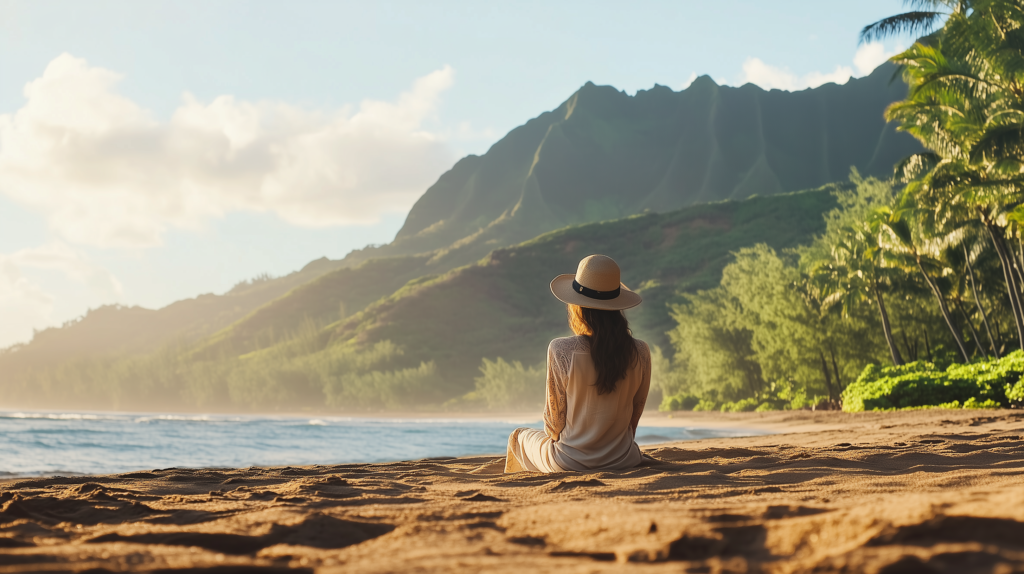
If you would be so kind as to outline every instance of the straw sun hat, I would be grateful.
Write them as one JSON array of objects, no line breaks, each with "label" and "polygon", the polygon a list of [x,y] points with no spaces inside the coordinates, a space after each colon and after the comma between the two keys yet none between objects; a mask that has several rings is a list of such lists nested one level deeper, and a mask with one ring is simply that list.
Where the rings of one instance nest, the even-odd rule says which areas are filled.
[{"label": "straw sun hat", "polygon": [[564,303],[602,310],[623,310],[638,306],[642,301],[641,295],[631,291],[620,282],[620,269],[614,260],[604,255],[592,255],[581,260],[576,273],[559,275],[551,281],[550,288],[554,296]]}]

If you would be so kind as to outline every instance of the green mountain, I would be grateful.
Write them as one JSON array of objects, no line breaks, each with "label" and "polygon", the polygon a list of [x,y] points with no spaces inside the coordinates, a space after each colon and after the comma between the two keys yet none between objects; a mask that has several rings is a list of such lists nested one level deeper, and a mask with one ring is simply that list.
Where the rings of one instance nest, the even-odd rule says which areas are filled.
[{"label": "green mountain", "polygon": [[359,258],[418,253],[457,246],[471,246],[451,259],[461,264],[477,260],[494,248],[514,244],[567,225],[614,219],[645,212],[666,212],[693,204],[810,189],[846,179],[852,166],[866,176],[889,177],[894,164],[921,149],[916,140],[886,124],[881,114],[887,105],[906,96],[905,84],[891,81],[895,69],[887,63],[866,77],[798,92],[766,91],[750,83],[738,88],[719,86],[703,75],[680,93],[660,85],[632,96],[608,86],[585,85],[560,106],[515,129],[483,155],[464,158],[432,185],[414,206],[393,243],[359,254]]},{"label": "green mountain", "polygon": [[[660,86],[631,96],[607,86],[585,85],[562,105],[511,131],[484,155],[465,157],[428,189],[412,209],[393,243],[356,251],[339,261],[321,259],[288,276],[242,284],[222,295],[204,295],[157,310],[106,306],[62,327],[39,331],[31,342],[0,351],[0,386],[17,374],[81,360],[107,360],[150,354],[170,346],[186,348],[195,359],[238,356],[274,347],[300,333],[338,322],[338,332],[330,337],[367,342],[396,339],[384,327],[403,324],[387,309],[410,292],[420,293],[455,270],[493,256],[489,253],[562,228],[641,214],[669,213],[684,206],[813,188],[846,178],[851,166],[868,175],[887,175],[896,161],[920,148],[911,137],[896,133],[881,120],[884,107],[906,94],[903,84],[890,82],[892,67],[884,65],[867,77],[799,92],[765,91],[755,86],[724,87],[703,76],[681,93]],[[412,364],[437,346],[420,346],[411,334],[399,364]],[[600,243],[581,243],[559,266],[572,270],[567,259],[599,250]],[[652,277],[667,294],[684,286],[676,276]],[[661,306],[655,312],[666,329],[668,318]],[[654,321],[650,337],[664,337]],[[449,368],[449,363],[438,358],[438,368]]]},{"label": "green mountain", "polygon": [[[533,364],[543,360],[550,338],[569,335],[564,306],[551,295],[548,284],[557,274],[574,272],[580,259],[594,253],[610,255],[623,266],[623,282],[644,296],[644,304],[627,313],[636,336],[667,348],[666,332],[673,326],[666,305],[680,293],[715,287],[721,279],[721,271],[738,248],[764,242],[779,250],[804,243],[824,229],[823,214],[837,205],[829,189],[698,205],[663,214],[650,213],[617,220],[563,228],[515,246],[494,250],[485,259],[438,276],[420,278],[347,320],[325,327],[329,345],[352,340],[365,347],[387,340],[406,350],[396,367],[410,367],[433,360],[441,373],[469,386],[482,358],[502,358]],[[271,305],[283,305],[288,296]]]},{"label": "green mountain", "polygon": [[535,364],[543,360],[548,339],[567,334],[564,306],[550,295],[547,282],[558,273],[571,272],[581,257],[599,251],[622,262],[625,282],[645,296],[644,304],[628,314],[637,336],[662,347],[671,322],[666,306],[679,292],[714,287],[735,249],[763,241],[778,249],[805,242],[825,228],[822,214],[836,206],[829,187],[818,190],[698,205],[663,214],[649,213],[617,220],[566,227],[512,247],[497,249],[480,261],[442,274],[416,277],[349,317],[341,310],[342,294],[356,288],[363,299],[373,297],[374,278],[388,282],[421,260],[411,255],[373,260],[355,268],[333,270],[271,302],[199,345],[170,346],[153,355],[84,359],[7,375],[5,400],[19,406],[75,406],[79,408],[142,408],[155,402],[165,409],[323,409],[351,410],[435,407],[470,390],[482,358],[501,358]]}]

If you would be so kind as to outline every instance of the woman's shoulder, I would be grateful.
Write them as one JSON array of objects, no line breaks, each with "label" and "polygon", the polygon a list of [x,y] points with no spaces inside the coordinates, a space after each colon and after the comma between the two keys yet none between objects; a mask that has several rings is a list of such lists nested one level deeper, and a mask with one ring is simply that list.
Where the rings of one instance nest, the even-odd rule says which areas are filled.
[{"label": "woman's shoulder", "polygon": [[634,339],[637,348],[640,354],[641,358],[648,362],[650,361],[651,353],[649,345],[645,341],[638,339]]},{"label": "woman's shoulder", "polygon": [[576,350],[584,347],[589,344],[589,340],[583,336],[571,336],[567,337],[555,338],[549,344],[548,351],[553,351]]}]

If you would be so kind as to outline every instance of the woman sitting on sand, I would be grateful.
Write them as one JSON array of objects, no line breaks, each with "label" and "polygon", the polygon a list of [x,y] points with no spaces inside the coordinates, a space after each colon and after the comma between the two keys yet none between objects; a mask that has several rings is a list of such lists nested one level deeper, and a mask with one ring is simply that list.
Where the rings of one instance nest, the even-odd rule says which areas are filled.
[{"label": "woman sitting on sand", "polygon": [[650,385],[651,369],[650,351],[645,342],[633,338],[622,310],[641,304],[641,297],[621,284],[619,266],[605,255],[592,255],[580,261],[576,274],[559,275],[550,284],[552,294],[568,306],[569,325],[576,336],[554,339],[548,346],[546,397],[544,416],[544,431],[526,428],[518,428],[509,436],[505,472],[530,471],[550,472],[625,469],[639,465],[642,455],[635,441],[635,432],[645,404]]}]

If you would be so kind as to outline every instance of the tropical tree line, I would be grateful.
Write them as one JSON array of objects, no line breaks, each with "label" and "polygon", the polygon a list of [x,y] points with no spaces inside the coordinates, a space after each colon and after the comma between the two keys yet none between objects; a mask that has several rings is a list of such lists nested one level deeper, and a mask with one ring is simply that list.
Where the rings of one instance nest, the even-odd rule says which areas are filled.
[{"label": "tropical tree line", "polygon": [[915,10],[867,26],[861,38],[870,39],[903,31],[931,31],[940,20],[944,25],[893,58],[908,88],[908,97],[888,107],[885,118],[919,140],[928,151],[908,157],[895,168],[891,183],[851,177],[853,188],[837,192],[840,208],[828,215],[826,233],[809,246],[780,255],[763,246],[740,251],[717,289],[688,296],[672,311],[679,325],[672,334],[676,353],[662,378],[668,406],[744,408],[839,402],[844,388],[869,364],[886,362],[897,368],[921,360],[964,363],[995,360],[1024,347],[1024,5],[1019,1],[977,0],[969,2],[914,1]]}]

